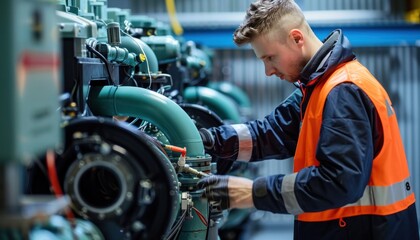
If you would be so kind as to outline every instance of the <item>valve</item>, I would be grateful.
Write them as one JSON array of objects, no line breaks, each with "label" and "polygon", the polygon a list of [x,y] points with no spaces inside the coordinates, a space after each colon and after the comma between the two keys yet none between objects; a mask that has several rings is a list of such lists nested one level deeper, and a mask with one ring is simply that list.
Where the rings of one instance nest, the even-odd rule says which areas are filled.
[{"label": "valve", "polygon": [[200,178],[209,176],[209,174],[197,170],[189,166],[186,162],[186,148],[181,148],[176,146],[160,143],[164,148],[172,151],[181,153],[177,163],[177,168],[178,172],[180,172],[189,173],[197,176],[200,177]]},{"label": "valve", "polygon": [[136,66],[145,60],[143,53],[138,55],[130,52],[125,48],[121,48],[117,46],[113,46],[107,43],[99,42],[95,38],[90,38],[86,40],[86,46],[88,50],[92,52],[96,55],[99,54],[106,58],[108,61],[115,62],[132,66]]}]

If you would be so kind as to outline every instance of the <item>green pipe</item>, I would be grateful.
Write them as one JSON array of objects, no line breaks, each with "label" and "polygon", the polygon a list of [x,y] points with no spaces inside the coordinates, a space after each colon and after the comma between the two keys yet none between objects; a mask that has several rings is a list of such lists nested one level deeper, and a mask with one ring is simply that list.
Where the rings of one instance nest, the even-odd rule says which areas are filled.
[{"label": "green pipe", "polygon": [[178,105],[167,97],[147,89],[127,86],[91,86],[87,102],[93,114],[105,116],[128,116],[137,117],[153,124],[159,128],[167,137],[171,144],[181,147],[186,147],[187,151],[187,156],[193,157],[204,156],[204,149],[202,141],[198,131],[194,123],[184,110]]},{"label": "green pipe", "polygon": [[170,61],[174,61],[178,59],[180,57],[181,53],[181,48],[178,40],[176,40],[173,36],[167,35],[169,36],[154,36],[142,37],[141,40],[149,46],[154,52],[159,62],[160,63],[164,63]]},{"label": "green pipe", "polygon": [[[150,74],[154,74],[158,73],[158,60],[156,55],[151,48],[151,47],[141,40],[140,39],[125,35],[121,35],[121,43],[118,47],[127,49],[129,53],[135,53],[136,55],[143,54],[143,53],[146,55],[148,64],[144,62],[139,65],[140,69],[140,73],[147,74],[148,74],[150,69]],[[100,42],[103,42],[108,43],[108,40],[106,36],[104,37],[99,37],[96,39]]]},{"label": "green pipe", "polygon": [[121,43],[119,47],[124,48],[125,48],[130,52],[136,53],[137,55],[141,53],[145,54],[147,58],[148,65],[148,67],[146,62],[140,64],[140,72],[148,74],[149,69],[151,74],[155,73],[155,75],[158,71],[158,60],[156,55],[153,51],[150,46],[149,46],[143,41],[139,39],[130,36],[122,35],[121,38]]},{"label": "green pipe", "polygon": [[208,107],[215,112],[218,116],[224,120],[232,121],[230,123],[240,123],[241,119],[238,107],[232,99],[217,91],[213,89],[206,87],[187,87],[184,91],[183,97],[186,102],[193,103],[201,102],[204,105]]},{"label": "green pipe", "polygon": [[239,105],[240,106],[246,108],[250,108],[251,104],[250,100],[248,96],[242,89],[235,85],[231,83],[225,82],[209,82],[207,86],[220,92],[234,99]]}]

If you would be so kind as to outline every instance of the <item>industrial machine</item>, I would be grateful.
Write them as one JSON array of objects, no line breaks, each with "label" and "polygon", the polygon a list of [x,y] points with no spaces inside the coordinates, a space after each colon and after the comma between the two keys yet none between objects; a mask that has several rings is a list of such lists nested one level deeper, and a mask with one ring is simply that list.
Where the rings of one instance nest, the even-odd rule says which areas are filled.
[{"label": "industrial machine", "polygon": [[59,108],[60,118],[54,119],[62,134],[61,144],[54,146],[48,157],[38,156],[36,163],[28,167],[26,194],[32,196],[51,195],[62,191],[70,207],[66,221],[72,226],[73,219],[86,221],[97,229],[104,239],[217,239],[219,223],[223,215],[217,208],[217,203],[208,202],[202,195],[202,190],[196,188],[197,180],[212,173],[211,157],[205,153],[197,127],[223,123],[212,111],[206,111],[194,105],[181,105],[164,95],[162,88],[172,80],[172,76],[159,70],[156,54],[144,41],[127,33],[121,23],[127,24],[125,16],[112,8],[108,13],[105,1],[62,2],[57,4],[56,16],[62,55],[59,61],[63,63],[63,81]]}]

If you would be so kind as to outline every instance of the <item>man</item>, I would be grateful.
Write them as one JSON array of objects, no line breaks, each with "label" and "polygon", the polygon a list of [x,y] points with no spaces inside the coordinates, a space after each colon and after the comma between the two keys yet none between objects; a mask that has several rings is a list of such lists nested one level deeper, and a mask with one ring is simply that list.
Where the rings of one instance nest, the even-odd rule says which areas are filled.
[{"label": "man", "polygon": [[232,161],[253,161],[294,157],[294,173],[286,175],[282,174],[257,178],[253,181],[241,177],[215,175],[202,179],[198,184],[198,188],[205,188],[205,195],[209,200],[218,202],[222,209],[254,207],[259,210],[296,215],[294,227],[294,239],[419,239],[414,193],[395,113],[388,95],[378,81],[357,60],[347,39],[340,30],[334,30],[322,43],[314,34],[294,0],[260,0],[251,4],[244,21],[234,33],[234,40],[237,45],[251,44],[256,56],[264,62],[266,76],[275,75],[284,80],[295,84],[300,87],[295,91],[270,114],[263,119],[240,124],[200,130],[207,151],[216,159],[221,169]]}]

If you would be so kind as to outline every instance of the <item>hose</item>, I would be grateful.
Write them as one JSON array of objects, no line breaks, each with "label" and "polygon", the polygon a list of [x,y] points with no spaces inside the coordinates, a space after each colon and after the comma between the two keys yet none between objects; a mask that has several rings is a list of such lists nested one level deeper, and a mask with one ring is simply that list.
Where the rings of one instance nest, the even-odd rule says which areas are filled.
[{"label": "hose", "polygon": [[183,29],[178,20],[176,15],[176,11],[175,4],[174,0],[165,0],[167,10],[170,20],[172,28],[175,34],[178,35],[178,36],[183,34]]}]

